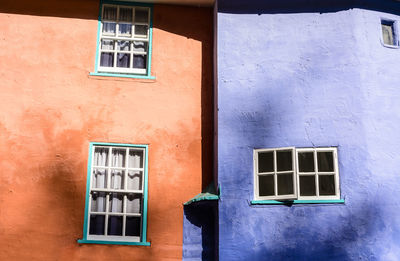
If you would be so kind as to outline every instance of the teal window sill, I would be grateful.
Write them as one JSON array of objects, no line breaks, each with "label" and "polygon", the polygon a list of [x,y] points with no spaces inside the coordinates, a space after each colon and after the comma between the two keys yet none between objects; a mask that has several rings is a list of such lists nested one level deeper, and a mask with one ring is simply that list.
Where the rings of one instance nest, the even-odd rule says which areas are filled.
[{"label": "teal window sill", "polygon": [[150,242],[133,242],[115,241],[108,241],[90,240],[81,239],[76,241],[81,244],[98,244],[115,245],[132,245],[145,246],[149,246],[151,245]]},{"label": "teal window sill", "polygon": [[340,200],[299,200],[287,201],[267,200],[255,200],[251,201],[251,204],[254,205],[282,205],[301,204],[344,204],[346,200],[342,199],[338,199]]},{"label": "teal window sill", "polygon": [[94,72],[90,72],[89,75],[92,76],[112,77],[126,78],[139,79],[155,80],[156,78],[155,76],[143,75],[131,75],[127,74],[109,73],[104,73]]}]

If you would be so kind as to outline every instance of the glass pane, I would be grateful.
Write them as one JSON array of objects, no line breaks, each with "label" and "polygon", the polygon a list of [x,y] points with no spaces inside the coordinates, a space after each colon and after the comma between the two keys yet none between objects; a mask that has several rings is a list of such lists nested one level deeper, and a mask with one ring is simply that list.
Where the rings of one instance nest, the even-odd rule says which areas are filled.
[{"label": "glass pane", "polygon": [[318,171],[321,172],[332,172],[334,171],[333,162],[333,153],[331,152],[318,152],[317,155],[318,167]]},{"label": "glass pane", "polygon": [[132,194],[128,194],[130,195],[127,195],[127,203],[126,212],[129,213],[141,213],[141,195]]},{"label": "glass pane", "polygon": [[101,49],[104,50],[114,50],[114,41],[112,40],[102,40],[101,43]]},{"label": "glass pane", "polygon": [[390,45],[395,45],[394,41],[393,26],[393,25],[386,24],[382,24],[382,30],[383,40],[385,44]]},{"label": "glass pane", "polygon": [[92,188],[107,188],[107,170],[105,169],[93,169],[92,178]]},{"label": "glass pane", "polygon": [[116,23],[107,22],[103,22],[103,34],[106,35],[115,35],[116,29]]},{"label": "glass pane", "polygon": [[319,195],[335,195],[335,182],[334,175],[319,175]]},{"label": "glass pane", "polygon": [[259,196],[270,196],[275,195],[274,184],[274,175],[267,175],[265,176],[259,176]]},{"label": "glass pane", "polygon": [[109,216],[108,219],[108,235],[121,236],[122,234],[122,223],[123,217],[121,216]]},{"label": "glass pane", "polygon": [[145,42],[135,41],[133,46],[133,50],[139,52],[147,52],[147,42]]},{"label": "glass pane", "polygon": [[133,68],[144,69],[146,69],[146,55],[133,55]]},{"label": "glass pane", "polygon": [[94,166],[108,166],[108,157],[109,149],[107,148],[102,148],[96,147],[95,149],[93,163]]},{"label": "glass pane", "polygon": [[138,9],[138,7],[135,11],[135,21],[137,22],[144,23],[148,23],[148,9]]},{"label": "glass pane", "polygon": [[126,149],[122,149],[114,148],[112,150],[112,159],[111,166],[114,167],[125,167],[125,163]]},{"label": "glass pane", "polygon": [[129,68],[130,66],[130,54],[122,53],[118,53],[117,56],[117,67],[124,68]]},{"label": "glass pane", "polygon": [[123,195],[121,194],[115,193],[111,193],[109,197],[109,212],[118,213],[122,213],[123,211]]},{"label": "glass pane", "polygon": [[105,216],[103,215],[90,215],[89,234],[94,235],[104,235],[105,231]]},{"label": "glass pane", "polygon": [[142,190],[142,178],[143,176],[141,171],[128,171],[127,188],[129,190]]},{"label": "glass pane", "polygon": [[126,228],[125,235],[128,236],[135,236],[139,237],[140,235],[140,226],[141,221],[140,217],[126,217]]},{"label": "glass pane", "polygon": [[299,171],[302,172],[315,172],[314,159],[314,153],[312,152],[300,152],[298,153],[299,167]]},{"label": "glass pane", "polygon": [[120,8],[119,13],[119,20],[122,21],[131,22],[132,20],[132,8]]},{"label": "glass pane", "polygon": [[124,36],[131,36],[132,25],[130,24],[119,24],[118,34]]},{"label": "glass pane", "polygon": [[103,53],[102,51],[100,61],[100,66],[105,67],[113,67],[113,63],[114,55],[113,53]]},{"label": "glass pane", "polygon": [[102,19],[105,20],[116,20],[117,13],[117,9],[116,7],[104,6]]},{"label": "glass pane", "polygon": [[300,181],[300,196],[314,196],[316,195],[315,176],[313,175],[311,176],[301,176],[299,177]]},{"label": "glass pane", "polygon": [[277,171],[288,171],[293,170],[292,161],[292,151],[277,151]]},{"label": "glass pane", "polygon": [[148,26],[146,25],[135,25],[135,35],[144,37],[148,35],[147,34]]},{"label": "glass pane", "polygon": [[117,44],[117,50],[126,51],[130,51],[130,41],[118,41]]},{"label": "glass pane", "polygon": [[277,175],[278,189],[278,195],[287,195],[294,194],[293,174],[292,173],[290,174],[281,174]]},{"label": "glass pane", "polygon": [[105,193],[101,192],[92,192],[91,197],[91,211],[94,212],[105,212],[106,206],[105,208],[106,202],[106,197]]},{"label": "glass pane", "polygon": [[131,168],[143,168],[143,151],[141,150],[135,150],[131,149],[129,150],[128,167]]},{"label": "glass pane", "polygon": [[259,152],[258,155],[258,171],[259,173],[266,172],[274,172],[274,156],[272,151],[270,152]]},{"label": "glass pane", "polygon": [[124,174],[125,172],[121,170],[111,170],[111,189],[124,189]]}]

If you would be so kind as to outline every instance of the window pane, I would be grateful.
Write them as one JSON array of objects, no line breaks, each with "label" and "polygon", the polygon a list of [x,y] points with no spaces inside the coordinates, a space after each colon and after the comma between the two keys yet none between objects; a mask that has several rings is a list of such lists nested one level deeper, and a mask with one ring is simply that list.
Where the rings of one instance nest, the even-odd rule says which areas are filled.
[{"label": "window pane", "polygon": [[104,6],[103,12],[103,16],[102,19],[105,20],[116,20],[117,13],[117,9],[116,7]]},{"label": "window pane", "polygon": [[134,51],[141,52],[147,52],[147,43],[145,42],[135,41],[133,47],[134,47]]},{"label": "window pane", "polygon": [[138,22],[143,23],[147,23],[148,21],[148,9],[138,9],[138,7],[135,11],[135,21]]},{"label": "window pane", "polygon": [[118,41],[117,44],[117,50],[126,51],[130,51],[130,43],[132,42],[128,41]]},{"label": "window pane", "polygon": [[316,195],[315,176],[313,175],[311,176],[301,176],[299,177],[300,181],[300,196],[314,196]]},{"label": "window pane", "polygon": [[382,30],[383,40],[385,44],[391,45],[395,45],[394,41],[393,26],[394,25],[382,24]]},{"label": "window pane", "polygon": [[127,195],[127,203],[126,212],[129,213],[141,213],[141,195],[132,194],[128,194],[130,195]]},{"label": "window pane", "polygon": [[334,171],[333,162],[333,153],[331,152],[318,152],[317,155],[318,167],[318,171],[321,172],[332,172]]},{"label": "window pane", "polygon": [[278,195],[287,195],[294,194],[293,183],[293,174],[279,174],[278,176],[277,174],[278,190]]},{"label": "window pane", "polygon": [[132,26],[131,24],[119,24],[118,34],[124,36],[131,36],[131,32]]},{"label": "window pane", "polygon": [[109,149],[107,148],[96,147],[95,149],[93,162],[94,166],[108,166],[108,155]]},{"label": "window pane", "polygon": [[113,148],[112,151],[112,159],[111,166],[114,167],[125,167],[125,161],[126,149],[119,149]]},{"label": "window pane", "polygon": [[114,41],[112,40],[102,40],[101,43],[101,49],[104,50],[114,50]]},{"label": "window pane", "polygon": [[111,189],[123,189],[124,187],[124,174],[125,172],[121,170],[111,170]]},{"label": "window pane", "polygon": [[147,36],[147,32],[148,26],[144,25],[135,25],[135,35],[143,37]]},{"label": "window pane", "polygon": [[109,212],[118,213],[122,213],[123,211],[123,195],[121,194],[115,193],[111,193],[109,197]]},{"label": "window pane", "polygon": [[121,216],[109,216],[108,221],[108,235],[122,236],[122,223],[123,217]]},{"label": "window pane", "polygon": [[116,23],[107,22],[103,22],[103,34],[106,35],[115,35],[116,29]]},{"label": "window pane", "polygon": [[119,20],[122,21],[131,22],[132,20],[132,8],[120,8],[119,15]]},{"label": "window pane", "polygon": [[259,152],[258,155],[258,171],[259,173],[266,172],[274,172],[274,156],[272,151],[270,152]]},{"label": "window pane", "polygon": [[274,175],[267,175],[265,176],[259,176],[259,196],[270,196],[275,195],[274,184]]},{"label": "window pane", "polygon": [[127,188],[129,190],[142,190],[142,172],[140,171],[128,171]]},{"label": "window pane", "polygon": [[113,62],[114,54],[112,53],[103,53],[102,51],[100,61],[100,66],[107,67],[113,67]]},{"label": "window pane", "polygon": [[94,235],[104,235],[105,231],[105,216],[103,215],[90,215],[89,234]]},{"label": "window pane", "polygon": [[91,211],[94,212],[105,212],[106,207],[105,206],[106,201],[106,197],[105,193],[100,192],[92,192],[91,199]]},{"label": "window pane", "polygon": [[129,68],[130,66],[130,54],[122,53],[118,53],[117,56],[117,67],[124,68]]},{"label": "window pane", "polygon": [[302,172],[315,172],[314,159],[314,153],[312,152],[299,152],[298,155],[299,167],[299,171]]},{"label": "window pane", "polygon": [[141,222],[140,217],[126,217],[126,230],[125,235],[128,236],[140,236],[140,224]]},{"label": "window pane", "polygon": [[133,68],[144,69],[146,69],[146,55],[133,55]]},{"label": "window pane", "polygon": [[92,188],[107,188],[107,170],[105,169],[93,169],[92,178]]},{"label": "window pane", "polygon": [[289,171],[293,169],[292,164],[292,151],[277,151],[277,171]]},{"label": "window pane", "polygon": [[319,194],[322,195],[335,195],[335,182],[334,175],[319,175]]},{"label": "window pane", "polygon": [[131,149],[130,151],[129,149],[128,167],[131,168],[143,168],[143,151],[141,150],[135,150]]}]

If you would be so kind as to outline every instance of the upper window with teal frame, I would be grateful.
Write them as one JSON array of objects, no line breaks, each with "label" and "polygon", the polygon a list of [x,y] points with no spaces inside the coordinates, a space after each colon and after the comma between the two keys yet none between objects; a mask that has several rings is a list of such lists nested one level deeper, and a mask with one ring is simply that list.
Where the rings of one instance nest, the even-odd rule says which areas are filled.
[{"label": "upper window with teal frame", "polygon": [[91,143],[90,147],[88,167],[87,188],[85,211],[85,217],[83,239],[78,241],[81,243],[114,243],[146,245],[147,213],[147,145],[114,144],[106,143]]},{"label": "upper window with teal frame", "polygon": [[97,42],[96,69],[96,73],[105,74],[116,74],[146,76],[150,76],[151,58],[152,24],[152,9],[151,5],[127,2],[107,1],[102,1],[100,5],[99,22]]}]

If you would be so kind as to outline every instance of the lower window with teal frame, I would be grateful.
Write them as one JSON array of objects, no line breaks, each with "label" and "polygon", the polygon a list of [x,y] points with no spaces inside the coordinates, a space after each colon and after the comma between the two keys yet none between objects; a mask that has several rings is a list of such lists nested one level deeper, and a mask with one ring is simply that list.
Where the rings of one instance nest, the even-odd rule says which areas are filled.
[{"label": "lower window with teal frame", "polygon": [[147,188],[148,176],[147,172],[148,158],[148,145],[142,145],[120,144],[110,143],[90,143],[88,167],[87,185],[83,239],[77,241],[81,243],[113,244],[132,245],[151,245],[146,241],[147,221]]}]

